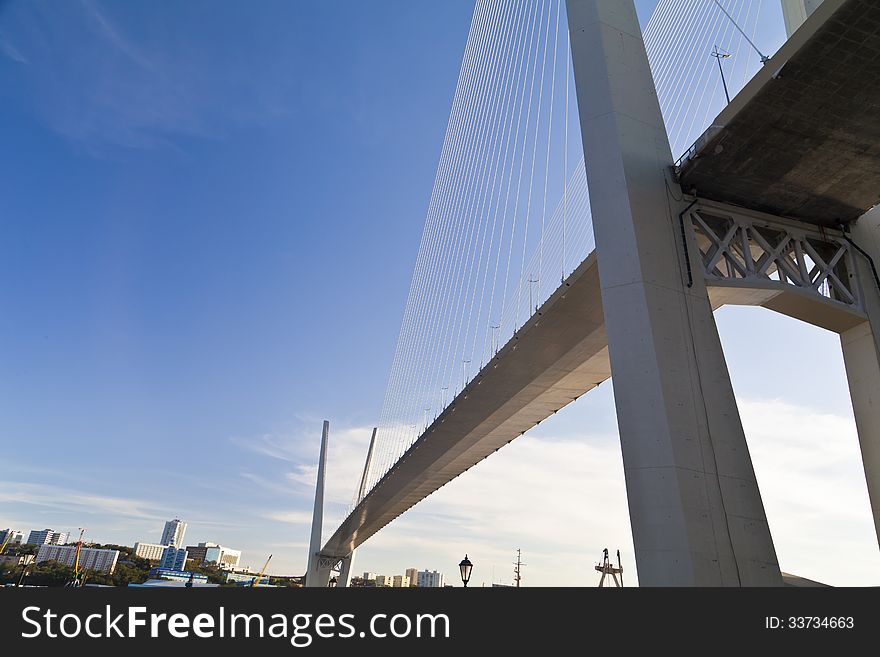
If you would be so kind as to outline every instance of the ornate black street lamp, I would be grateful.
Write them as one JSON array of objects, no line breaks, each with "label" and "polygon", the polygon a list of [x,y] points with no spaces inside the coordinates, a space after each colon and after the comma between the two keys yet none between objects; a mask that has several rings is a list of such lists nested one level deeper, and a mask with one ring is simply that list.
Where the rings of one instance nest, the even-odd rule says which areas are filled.
[{"label": "ornate black street lamp", "polygon": [[467,587],[469,581],[471,576],[473,565],[466,554],[464,559],[459,563],[461,577],[464,587]]}]

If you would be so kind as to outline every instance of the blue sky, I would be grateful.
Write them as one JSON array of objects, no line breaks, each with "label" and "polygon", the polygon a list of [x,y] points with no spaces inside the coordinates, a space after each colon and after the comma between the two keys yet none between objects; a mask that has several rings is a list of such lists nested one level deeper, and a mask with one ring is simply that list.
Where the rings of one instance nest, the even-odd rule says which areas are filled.
[{"label": "blue sky", "polygon": [[[73,529],[84,525],[93,541],[128,543],[158,540],[164,520],[178,515],[190,523],[186,542],[212,540],[245,550],[244,562],[257,566],[272,552],[274,572],[302,573],[321,419],[330,419],[333,439],[328,526],[348,504],[382,399],[473,7],[469,0],[389,0],[366,2],[32,2],[0,1],[0,173],[5,188],[0,201],[0,527]],[[508,581],[516,547],[527,553],[526,583],[592,584],[591,562],[607,543],[632,554],[610,385],[606,384],[397,521],[360,551],[357,565],[377,572],[401,572],[412,565],[453,572],[459,551],[473,554],[482,581]],[[783,566],[807,576],[854,583],[879,570],[837,337],[754,309],[724,309],[717,315],[749,436]],[[817,452],[794,470],[817,477],[813,493],[780,475],[803,443]],[[556,481],[545,499],[520,500],[510,473]],[[823,560],[843,543],[861,556],[846,576],[823,571]],[[767,353],[784,368],[786,382],[767,374]],[[767,422],[788,424],[782,437],[761,434]],[[827,509],[808,496],[836,491]],[[638,7],[645,20],[655,3],[643,0]],[[831,526],[816,508],[840,515]],[[764,39],[779,38],[777,25]]]}]

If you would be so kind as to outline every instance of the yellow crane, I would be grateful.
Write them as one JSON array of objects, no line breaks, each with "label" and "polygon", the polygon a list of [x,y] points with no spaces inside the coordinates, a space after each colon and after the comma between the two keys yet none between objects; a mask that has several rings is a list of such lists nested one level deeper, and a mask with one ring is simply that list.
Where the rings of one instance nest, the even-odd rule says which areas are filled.
[{"label": "yellow crane", "polygon": [[0,547],[0,556],[5,552],[6,548],[10,541],[13,534],[13,532],[10,528],[7,532],[5,539]]},{"label": "yellow crane", "polygon": [[73,587],[78,587],[82,585],[82,581],[80,579],[79,560],[81,552],[84,532],[84,528],[80,528],[80,534],[76,545],[76,549],[74,565],[74,577],[72,581],[68,583],[68,586]]},{"label": "yellow crane", "polygon": [[256,587],[259,583],[263,577],[268,566],[270,561],[271,561],[272,555],[270,554],[263,567],[258,575],[252,582],[251,587]]}]

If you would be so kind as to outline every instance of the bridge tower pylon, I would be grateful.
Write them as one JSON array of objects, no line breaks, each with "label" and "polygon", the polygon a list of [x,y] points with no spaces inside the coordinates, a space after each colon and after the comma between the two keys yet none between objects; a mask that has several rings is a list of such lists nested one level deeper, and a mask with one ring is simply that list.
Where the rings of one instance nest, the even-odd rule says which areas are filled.
[{"label": "bridge tower pylon", "polygon": [[688,206],[673,175],[673,159],[634,3],[630,0],[567,0],[573,67],[598,259],[599,275],[639,582],[642,586],[770,586],[783,584],[777,557],[744,434],[706,285],[698,275],[688,287],[687,267],[695,268],[683,246],[680,218]]}]

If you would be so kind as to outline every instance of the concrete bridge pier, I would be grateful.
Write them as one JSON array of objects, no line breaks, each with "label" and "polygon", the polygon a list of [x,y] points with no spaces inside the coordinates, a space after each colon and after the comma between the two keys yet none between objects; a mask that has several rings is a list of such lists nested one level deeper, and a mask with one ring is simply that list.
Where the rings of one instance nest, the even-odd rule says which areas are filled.
[{"label": "concrete bridge pier", "polygon": [[678,214],[685,209],[680,189],[671,176],[673,161],[634,5],[631,0],[567,0],[572,55],[598,258],[599,274],[639,581],[646,586],[765,586],[782,584],[778,562],[748,450],[706,287],[695,262],[690,279]]},{"label": "concrete bridge pier", "polygon": [[880,291],[868,257],[872,258],[876,267],[880,267],[880,205],[855,221],[851,229],[850,238],[868,255],[859,254],[855,259],[864,311],[868,317],[867,321],[841,334],[841,342],[853,409],[856,423],[876,534],[880,545]]}]

